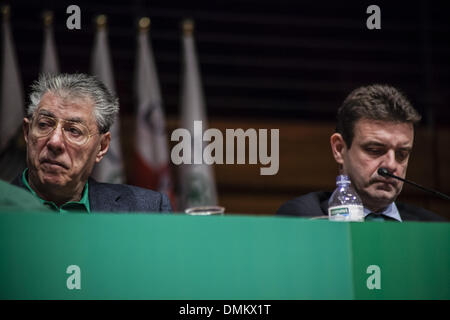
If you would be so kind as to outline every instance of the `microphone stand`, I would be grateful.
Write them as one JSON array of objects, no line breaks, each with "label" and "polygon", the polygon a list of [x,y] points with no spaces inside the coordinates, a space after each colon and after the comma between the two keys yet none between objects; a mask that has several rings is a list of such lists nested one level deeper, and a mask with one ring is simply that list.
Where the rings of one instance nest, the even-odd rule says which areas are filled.
[{"label": "microphone stand", "polygon": [[389,171],[385,168],[379,168],[377,172],[378,172],[379,175],[387,177],[391,177],[399,180],[412,185],[422,190],[433,194],[442,198],[446,200],[450,200],[450,196],[447,195],[435,190],[424,187],[412,181],[407,180],[392,174],[388,172]]}]

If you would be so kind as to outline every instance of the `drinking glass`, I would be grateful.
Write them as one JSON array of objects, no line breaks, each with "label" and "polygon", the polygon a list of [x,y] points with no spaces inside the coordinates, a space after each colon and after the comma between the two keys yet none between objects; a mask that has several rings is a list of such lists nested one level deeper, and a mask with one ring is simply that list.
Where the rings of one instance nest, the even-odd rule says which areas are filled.
[{"label": "drinking glass", "polygon": [[223,215],[225,211],[225,208],[220,206],[200,206],[196,207],[192,207],[185,209],[185,213],[189,215],[197,215],[201,216],[216,215]]}]

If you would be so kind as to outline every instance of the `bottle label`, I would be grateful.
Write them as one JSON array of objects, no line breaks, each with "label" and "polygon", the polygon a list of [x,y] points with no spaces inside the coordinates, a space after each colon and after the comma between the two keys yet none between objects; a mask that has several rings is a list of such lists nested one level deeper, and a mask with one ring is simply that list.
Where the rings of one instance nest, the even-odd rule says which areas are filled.
[{"label": "bottle label", "polygon": [[349,221],[364,221],[364,215],[363,206],[359,205],[344,205],[340,206],[330,207],[328,210],[329,218],[330,220]]}]

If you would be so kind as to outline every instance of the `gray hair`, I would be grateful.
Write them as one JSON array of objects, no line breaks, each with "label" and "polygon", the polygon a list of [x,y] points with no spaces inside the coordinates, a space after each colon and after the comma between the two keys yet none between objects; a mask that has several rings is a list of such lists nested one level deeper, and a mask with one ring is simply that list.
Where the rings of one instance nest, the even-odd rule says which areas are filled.
[{"label": "gray hair", "polygon": [[96,77],[85,74],[78,73],[74,74],[63,74],[53,75],[44,73],[40,75],[39,79],[33,83],[31,87],[30,102],[27,111],[28,117],[32,117],[45,93],[50,92],[64,96],[87,97],[91,99],[94,103],[94,113],[97,125],[100,133],[104,133],[108,132],[114,121],[119,111],[119,105],[118,98],[99,80]]}]

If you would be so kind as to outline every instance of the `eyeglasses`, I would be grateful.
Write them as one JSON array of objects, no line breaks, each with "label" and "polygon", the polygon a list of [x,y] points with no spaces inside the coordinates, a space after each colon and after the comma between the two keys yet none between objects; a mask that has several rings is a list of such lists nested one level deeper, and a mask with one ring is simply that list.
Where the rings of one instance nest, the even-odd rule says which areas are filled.
[{"label": "eyeglasses", "polygon": [[66,140],[70,143],[74,145],[81,146],[85,144],[89,141],[90,137],[100,133],[90,134],[89,129],[84,125],[78,122],[67,120],[54,118],[54,117],[43,115],[38,115],[37,117],[33,117],[31,124],[31,132],[35,137],[40,138],[45,137],[49,135],[57,128],[60,121],[63,134]]}]

